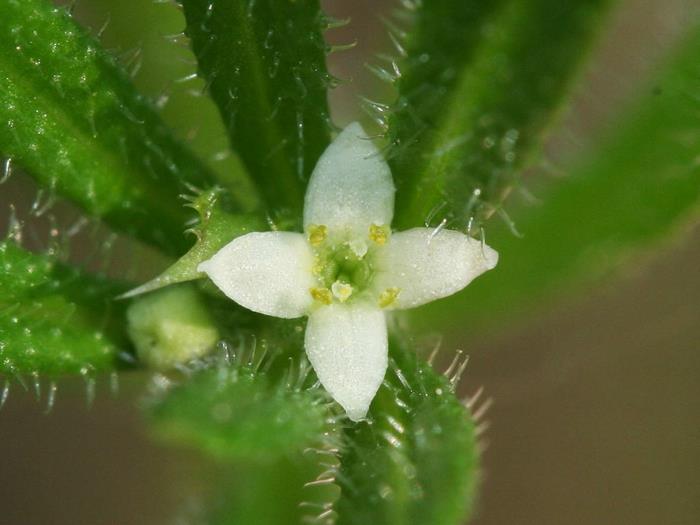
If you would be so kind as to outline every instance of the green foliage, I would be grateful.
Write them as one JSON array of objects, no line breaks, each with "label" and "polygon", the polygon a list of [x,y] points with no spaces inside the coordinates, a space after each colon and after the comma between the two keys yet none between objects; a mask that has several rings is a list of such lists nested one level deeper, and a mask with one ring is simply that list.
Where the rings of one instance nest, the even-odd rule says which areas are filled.
[{"label": "green foliage", "polygon": [[259,198],[246,171],[235,154],[230,151],[227,134],[218,116],[218,109],[212,100],[203,94],[204,82],[196,78],[196,63],[184,32],[184,15],[181,8],[174,1],[102,0],[75,3],[72,16],[79,23],[98,28],[99,39],[105,49],[114,49],[120,62],[129,73],[137,89],[155,102],[159,114],[177,137],[182,137],[190,148],[207,161],[219,183],[232,194],[238,208],[243,211],[251,211],[259,207]]},{"label": "green foliage", "polygon": [[204,277],[202,272],[197,271],[198,264],[210,258],[226,244],[237,237],[253,231],[260,231],[264,229],[263,221],[254,216],[229,213],[232,208],[229,194],[220,188],[216,187],[200,193],[191,198],[189,206],[197,211],[199,218],[198,224],[187,231],[195,235],[196,241],[193,247],[164,272],[150,281],[127,293],[124,297],[129,297],[148,292],[167,286]]},{"label": "green foliage", "polygon": [[646,87],[640,90],[641,96],[628,110],[620,125],[593,150],[586,153],[568,177],[550,188],[539,207],[528,210],[518,220],[525,239],[518,239],[506,233],[490,239],[502,256],[497,270],[481,278],[461,294],[422,311],[422,320],[434,326],[443,322],[445,311],[453,311],[485,322],[503,320],[504,314],[526,313],[551,294],[561,295],[585,284],[625,262],[636,262],[650,247],[670,240],[692,220],[696,220],[700,202],[700,131],[697,118],[700,104],[695,94],[700,90],[700,28],[696,28]]},{"label": "green foliage", "polygon": [[396,147],[389,158],[397,185],[397,226],[401,228],[418,225],[431,216],[448,218],[450,227],[466,228],[472,219],[482,220],[497,210],[510,189],[518,172],[525,166],[542,133],[568,93],[571,81],[588,51],[609,0],[551,0],[482,2],[477,0],[441,0],[436,2],[415,2],[415,29],[408,32],[403,43],[407,54],[398,83],[399,97],[389,121],[389,138]]},{"label": "green foliage", "polygon": [[267,0],[181,0],[187,21],[187,32],[199,63],[199,73],[206,81],[211,95],[218,106],[234,148],[255,180],[270,210],[277,213],[286,208],[295,218],[300,214],[306,181],[318,158],[328,144],[330,127],[325,91],[330,81],[325,69],[325,46],[321,32],[325,24],[317,0],[299,2]]},{"label": "green foliage", "polygon": [[[156,434],[167,441],[201,451],[221,462],[216,492],[207,504],[207,522],[218,525],[238,524],[272,525],[305,522],[304,518],[328,510],[340,491],[333,483],[318,483],[317,479],[325,480],[334,466],[339,445],[337,417],[333,415],[327,394],[316,384],[307,359],[299,357],[302,331],[291,329],[296,335],[283,333],[285,328],[273,325],[255,331],[252,348],[246,341],[238,322],[237,345],[221,342],[219,354],[186,365],[184,377],[172,385],[163,377],[155,381],[155,385],[169,385],[156,392],[149,404],[151,418]],[[294,347],[294,358],[280,343],[285,340]]]},{"label": "green foliage", "polygon": [[57,376],[68,374],[88,374],[113,369],[120,363],[121,357],[129,357],[123,352],[130,347],[124,331],[123,314],[124,305],[112,302],[114,297],[125,287],[102,278],[90,276],[76,269],[60,263],[50,256],[27,252],[11,240],[0,242],[0,351],[0,374],[10,377],[23,374]]},{"label": "green foliage", "polygon": [[[212,357],[200,371],[195,363],[185,382],[161,392],[150,409],[157,433],[164,438],[193,447],[234,465],[225,482],[225,498],[215,507],[213,523],[298,523],[292,516],[321,515],[320,523],[457,524],[467,515],[473,503],[478,462],[474,423],[453,392],[461,370],[448,379],[438,374],[412,350],[394,338],[391,345],[391,369],[373,405],[367,422],[356,424],[347,422],[341,434],[321,389],[306,387],[308,364],[304,359],[283,375],[270,370],[268,358],[240,352],[221,362]],[[297,502],[305,502],[302,514]]]},{"label": "green foliage", "polygon": [[211,178],[206,168],[173,138],[148,101],[135,92],[126,75],[86,32],[74,24],[67,12],[45,0],[2,0],[3,28],[0,32],[0,124],[0,152],[15,159],[44,186],[72,200],[89,213],[102,218],[114,227],[155,245],[172,254],[180,254],[189,246],[182,232],[191,215],[177,198],[184,190],[184,182],[205,186]]},{"label": "green foliage", "polygon": [[[330,130],[326,96],[331,80],[326,71],[322,31],[331,24],[315,0],[180,0],[201,77],[219,110],[231,142],[261,193],[269,218],[240,214],[240,202],[226,190],[213,186],[208,170],[173,139],[149,103],[136,93],[116,62],[62,10],[43,0],[0,0],[3,22],[0,37],[0,150],[29,171],[46,188],[69,198],[113,226],[182,258],[154,280],[124,295],[125,286],[63,264],[53,256],[27,252],[11,239],[0,242],[0,374],[5,376],[83,374],[115,369],[130,347],[128,329],[144,363],[169,370],[156,375],[149,413],[157,436],[205,453],[225,471],[220,497],[206,513],[209,523],[270,525],[309,522],[344,525],[457,525],[472,513],[479,464],[476,421],[453,393],[464,363],[455,359],[448,378],[436,373],[398,333],[390,337],[390,368],[365,422],[350,423],[320,387],[303,356],[304,319],[275,320],[250,312],[224,298],[208,281],[178,285],[202,277],[196,267],[237,236],[266,228],[291,229],[301,216],[305,186],[315,162],[328,143]],[[384,123],[391,146],[387,152],[397,184],[397,228],[422,224],[426,218],[446,219],[448,227],[467,229],[497,212],[560,107],[603,19],[609,0],[403,1],[403,31],[393,32],[402,55],[395,75],[379,72],[397,83],[398,99]],[[629,114],[627,121],[566,180],[547,194],[544,205],[519,220],[525,241],[509,235],[488,240],[502,253],[499,268],[435,309],[422,308],[420,322],[439,324],[447,309],[482,320],[502,312],[529,309],[547,293],[599,273],[613,262],[665,237],[698,209],[700,138],[697,121],[700,80],[700,34],[696,32]],[[197,239],[191,250],[182,232],[188,226]],[[130,303],[112,299],[147,292],[151,293]],[[181,193],[195,193],[188,203],[200,220],[181,201]],[[234,187],[246,178],[240,172],[229,178]]]},{"label": "green foliage", "polygon": [[339,525],[378,523],[385,525],[459,524],[467,516],[472,507],[476,485],[478,459],[474,425],[464,407],[454,396],[452,383],[417,358],[414,351],[395,339],[391,343],[391,368],[370,410],[370,422],[350,426],[345,433],[346,442],[341,457],[341,465],[337,478],[342,490],[337,506]]},{"label": "green foliage", "polygon": [[259,465],[236,465],[235,474],[226,477],[220,485],[223,489],[211,507],[209,523],[213,525],[240,525],[244,524],[265,525],[281,525],[311,523],[326,525],[333,523],[332,503],[337,496],[338,488],[331,485],[310,485],[309,482],[325,469],[332,456],[319,455],[311,451],[291,458],[281,458],[269,464]]},{"label": "green foliage", "polygon": [[309,368],[306,362],[296,366],[295,373],[274,382],[267,374],[260,372],[262,358],[239,354],[231,365],[226,363],[194,373],[186,381],[175,387],[155,403],[151,411],[153,421],[160,435],[204,451],[217,458],[270,462],[282,456],[293,456],[305,448],[320,444],[326,424],[326,398],[318,388],[305,388],[304,381]]}]

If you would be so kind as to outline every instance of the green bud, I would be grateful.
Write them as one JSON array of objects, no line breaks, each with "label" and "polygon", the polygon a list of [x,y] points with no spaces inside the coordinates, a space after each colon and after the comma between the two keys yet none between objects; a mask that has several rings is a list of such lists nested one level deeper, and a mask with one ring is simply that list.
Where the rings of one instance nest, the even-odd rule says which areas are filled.
[{"label": "green bud", "polygon": [[140,359],[153,368],[166,369],[206,354],[213,348],[219,338],[218,332],[198,293],[192,285],[187,284],[168,287],[138,298],[129,307],[127,311],[128,332]]}]

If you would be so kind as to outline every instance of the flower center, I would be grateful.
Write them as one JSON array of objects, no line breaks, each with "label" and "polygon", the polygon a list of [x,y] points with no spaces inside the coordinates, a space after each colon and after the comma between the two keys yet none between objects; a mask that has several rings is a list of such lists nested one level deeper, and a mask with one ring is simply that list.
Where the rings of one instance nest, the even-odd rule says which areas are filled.
[{"label": "flower center", "polygon": [[[313,271],[319,285],[309,290],[312,296],[317,302],[327,305],[337,301],[341,303],[367,296],[370,292],[374,269],[373,262],[375,253],[385,245],[390,235],[390,230],[388,226],[370,225],[366,238],[329,238],[327,226],[322,225],[311,225],[307,232],[307,237],[315,256]],[[370,297],[382,307],[389,305],[399,292],[390,290],[378,297]]]},{"label": "flower center", "polygon": [[366,289],[370,283],[372,274],[371,254],[369,250],[358,250],[354,244],[346,242],[337,245],[326,246],[316,251],[316,262],[314,270],[320,285],[333,291],[335,296],[339,299],[344,295],[346,299],[352,294],[356,294]]}]

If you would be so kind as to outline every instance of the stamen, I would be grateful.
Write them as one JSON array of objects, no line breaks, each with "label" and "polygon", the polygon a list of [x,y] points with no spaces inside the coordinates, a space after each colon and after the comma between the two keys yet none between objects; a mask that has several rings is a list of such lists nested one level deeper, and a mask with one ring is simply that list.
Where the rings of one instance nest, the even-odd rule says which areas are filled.
[{"label": "stamen", "polygon": [[385,244],[388,239],[390,231],[387,226],[381,225],[372,224],[369,228],[369,237],[372,241],[381,246]]},{"label": "stamen", "polygon": [[380,308],[385,308],[391,305],[396,299],[400,293],[400,288],[396,287],[392,287],[384,290],[379,296],[378,305],[379,303]]},{"label": "stamen", "polygon": [[346,301],[353,293],[353,288],[350,284],[340,281],[336,281],[331,285],[331,290],[333,294],[341,303]]},{"label": "stamen", "polygon": [[323,288],[315,287],[310,289],[310,293],[314,300],[321,302],[322,304],[329,305],[332,303],[332,298],[333,296],[331,292],[328,288]]},{"label": "stamen", "polygon": [[327,226],[323,225],[310,225],[308,231],[308,239],[310,244],[315,247],[319,246],[320,244],[324,242],[327,236]]},{"label": "stamen", "polygon": [[312,273],[317,276],[321,274],[323,272],[324,268],[324,264],[320,257],[316,256],[314,259],[314,262],[312,266]]}]

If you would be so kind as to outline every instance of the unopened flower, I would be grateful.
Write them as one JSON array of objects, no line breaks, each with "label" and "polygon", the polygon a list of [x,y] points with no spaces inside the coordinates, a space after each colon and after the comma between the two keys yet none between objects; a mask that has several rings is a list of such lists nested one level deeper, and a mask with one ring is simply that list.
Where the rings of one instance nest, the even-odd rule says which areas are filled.
[{"label": "unopened flower", "polygon": [[309,182],[304,205],[304,233],[284,232],[255,232],[236,238],[198,267],[232,300],[253,311],[283,318],[309,317],[305,337],[305,351],[321,383],[353,420],[363,419],[384,377],[388,360],[388,342],[385,315],[388,310],[412,308],[457,292],[485,271],[496,267],[498,252],[459,231],[416,228],[401,232],[391,232],[395,191],[389,167],[359,124],[353,123],[344,129],[319,159]]}]

